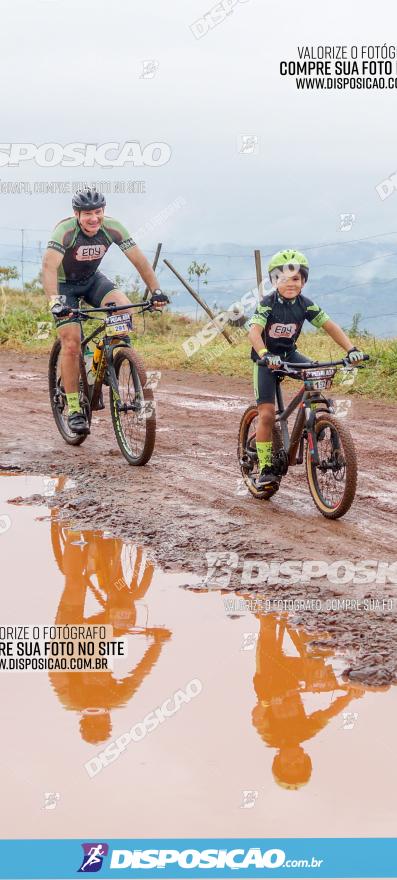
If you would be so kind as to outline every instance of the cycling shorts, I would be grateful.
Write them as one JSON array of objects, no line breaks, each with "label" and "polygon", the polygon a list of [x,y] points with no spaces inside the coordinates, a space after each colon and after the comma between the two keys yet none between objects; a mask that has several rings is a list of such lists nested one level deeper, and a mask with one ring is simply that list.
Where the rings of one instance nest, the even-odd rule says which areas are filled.
[{"label": "cycling shorts", "polygon": [[[268,403],[275,403],[275,391],[277,378],[274,371],[267,367],[254,362],[253,373],[254,392],[257,404]],[[294,350],[286,354],[284,361],[292,363],[309,363],[311,359]]]},{"label": "cycling shorts", "polygon": [[[82,282],[67,281],[58,283],[59,294],[66,297],[66,304],[74,309],[80,308],[80,300],[83,299],[89,306],[99,308],[102,304],[103,300],[107,293],[117,289],[116,285],[101,272],[97,271],[88,279]],[[57,327],[63,326],[73,323],[79,323],[79,319],[75,316],[69,317],[66,316],[58,319],[54,319]]]}]

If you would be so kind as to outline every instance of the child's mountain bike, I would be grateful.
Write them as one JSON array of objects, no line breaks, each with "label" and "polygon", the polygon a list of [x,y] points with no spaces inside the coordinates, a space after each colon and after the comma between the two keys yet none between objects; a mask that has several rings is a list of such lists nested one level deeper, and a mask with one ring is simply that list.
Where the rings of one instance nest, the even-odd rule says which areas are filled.
[{"label": "child's mountain bike", "polygon": [[[145,465],[151,457],[155,445],[156,422],[153,392],[149,386],[143,361],[133,348],[128,333],[132,326],[131,318],[125,307],[110,304],[101,308],[77,309],[70,310],[81,321],[86,321],[100,313],[105,313],[105,318],[95,330],[81,341],[79,395],[81,407],[90,426],[93,411],[104,409],[102,386],[108,385],[112,422],[118,445],[127,462],[132,465]],[[58,338],[52,348],[49,361],[49,391],[52,410],[56,425],[63,438],[68,444],[76,446],[81,444],[87,435],[78,435],[72,432],[67,422],[68,410],[67,400],[62,381],[60,364],[61,344]],[[86,361],[89,345],[92,340],[96,343],[90,368],[87,374]],[[142,313],[153,309],[149,303],[128,304],[128,308],[140,308]]]},{"label": "child's mountain bike", "polygon": [[[334,362],[313,362],[301,365],[286,363],[277,371],[276,394],[276,420],[273,432],[273,455],[272,470],[280,477],[286,474],[289,467],[300,464],[305,460],[306,474],[311,495],[317,507],[326,518],[335,519],[344,515],[349,509],[355,497],[357,478],[357,462],[354,442],[346,425],[335,417],[333,402],[321,392],[331,387],[338,367],[351,368],[348,358]],[[243,414],[240,424],[238,442],[238,459],[243,479],[254,498],[269,499],[277,489],[258,489],[255,484],[260,472],[256,447],[256,430],[258,410],[256,405],[250,405]],[[303,380],[303,385],[286,408],[284,405],[281,382],[286,376]],[[291,434],[288,429],[288,418],[297,409],[297,414]]]}]

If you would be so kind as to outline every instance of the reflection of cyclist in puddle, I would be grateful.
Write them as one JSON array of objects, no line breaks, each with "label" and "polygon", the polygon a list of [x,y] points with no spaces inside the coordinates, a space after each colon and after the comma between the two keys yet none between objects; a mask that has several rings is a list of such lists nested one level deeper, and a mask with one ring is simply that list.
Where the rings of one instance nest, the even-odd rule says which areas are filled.
[{"label": "reflection of cyclist in puddle", "polygon": [[[296,789],[308,782],[313,771],[310,757],[300,744],[313,737],[325,727],[329,721],[344,709],[352,699],[363,695],[365,688],[347,683],[339,683],[331,665],[327,660],[331,653],[318,658],[308,653],[307,644],[313,636],[288,626],[286,620],[269,615],[258,615],[260,622],[256,659],[256,673],[253,680],[258,702],[252,713],[253,725],[268,747],[277,749],[272,768],[275,780],[280,786],[290,789]],[[330,692],[329,705],[324,709],[307,712],[303,695]],[[287,635],[293,644],[293,656],[288,656]],[[334,692],[343,692],[333,700]]]},{"label": "reflection of cyclist in puddle", "polygon": [[[112,625],[114,639],[123,636],[136,624],[136,604],[146,593],[153,577],[153,565],[147,562],[141,574],[143,552],[141,548],[137,549],[129,584],[125,583],[122,562],[123,541],[116,539],[104,539],[101,535],[90,532],[72,532],[53,519],[51,526],[52,542],[57,563],[65,578],[65,584],[54,624]],[[145,628],[138,635],[149,636],[152,640],[141,659],[125,677],[119,679],[111,671],[93,672],[89,671],[57,672],[49,673],[51,683],[64,707],[81,713],[80,730],[82,738],[91,743],[105,741],[111,734],[111,710],[125,705],[134,695],[157,661],[164,643],[172,633],[163,627]],[[91,594],[104,609],[88,616],[83,609]],[[86,544],[73,544],[81,538]],[[93,580],[96,575],[97,585]]]}]

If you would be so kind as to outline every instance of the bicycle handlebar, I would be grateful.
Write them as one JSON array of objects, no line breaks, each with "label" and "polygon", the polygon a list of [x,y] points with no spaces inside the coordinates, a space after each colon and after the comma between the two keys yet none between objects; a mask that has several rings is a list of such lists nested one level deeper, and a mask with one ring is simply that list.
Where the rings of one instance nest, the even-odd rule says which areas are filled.
[{"label": "bicycle handlebar", "polygon": [[[352,364],[347,357],[337,361],[322,362],[316,361],[296,363],[288,362],[282,362],[279,368],[272,370],[276,373],[279,372],[289,374],[296,372],[299,373],[304,369],[323,368],[342,365],[351,367],[360,366],[360,362]],[[265,358],[257,360],[257,364],[263,366],[267,366]],[[365,353],[363,360],[366,361],[370,360],[370,356]]]},{"label": "bicycle handlebar", "polygon": [[140,308],[144,311],[157,311],[150,303],[142,302],[138,303],[132,303],[116,306],[118,305],[111,305],[100,307],[94,307],[86,310],[84,309],[69,309],[69,313],[79,317],[83,320],[87,320],[91,317],[92,313],[101,313],[110,314],[114,312],[121,311],[131,308]]}]

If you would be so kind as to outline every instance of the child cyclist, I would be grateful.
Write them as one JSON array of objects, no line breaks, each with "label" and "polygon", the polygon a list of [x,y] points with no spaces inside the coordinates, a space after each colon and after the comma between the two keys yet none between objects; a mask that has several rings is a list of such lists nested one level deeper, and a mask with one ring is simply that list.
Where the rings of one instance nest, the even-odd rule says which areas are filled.
[{"label": "child cyclist", "polygon": [[[308,362],[310,359],[299,353],[295,347],[305,319],[317,328],[323,328],[337,344],[347,351],[349,363],[356,363],[364,359],[364,353],[356,348],[342,329],[316,304],[301,294],[309,274],[309,262],[303,254],[294,250],[285,250],[276,254],[271,258],[268,268],[270,281],[275,289],[260,301],[249,323],[249,338],[252,344],[251,358],[254,362],[254,388],[258,409],[258,426],[256,436],[256,446],[258,455],[260,474],[256,484],[257,488],[279,488],[280,477],[272,471],[272,432],[275,420],[275,401],[276,371],[284,361],[296,363]],[[256,363],[263,358],[267,366]]]}]

